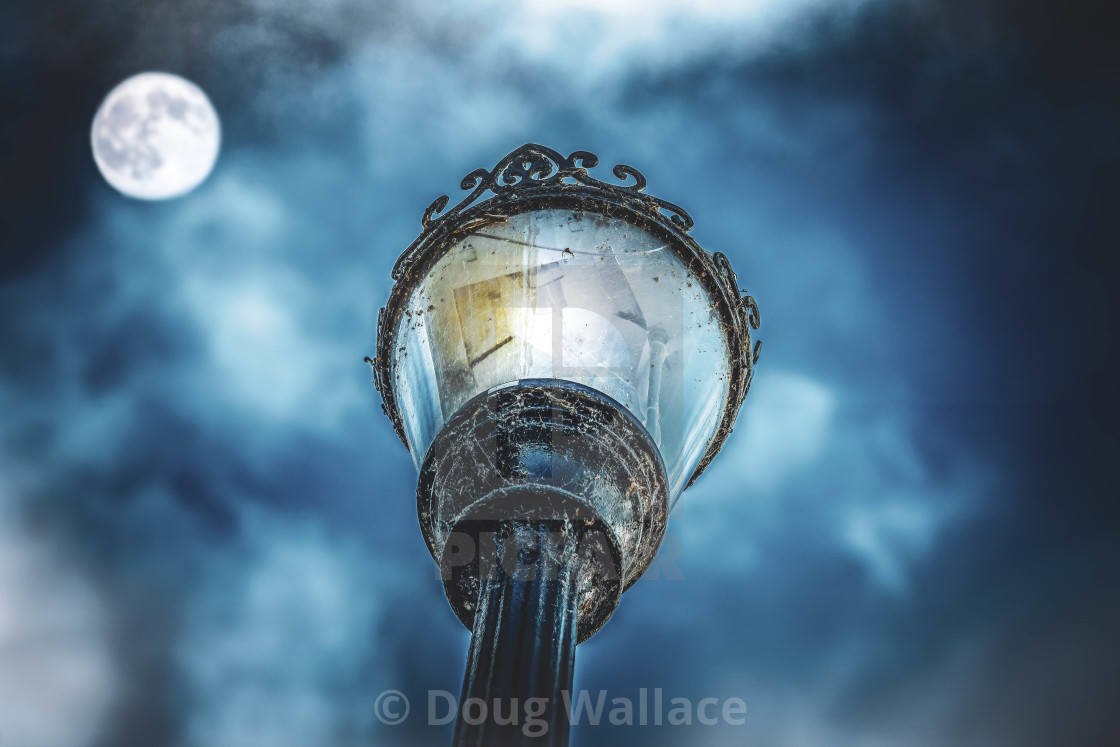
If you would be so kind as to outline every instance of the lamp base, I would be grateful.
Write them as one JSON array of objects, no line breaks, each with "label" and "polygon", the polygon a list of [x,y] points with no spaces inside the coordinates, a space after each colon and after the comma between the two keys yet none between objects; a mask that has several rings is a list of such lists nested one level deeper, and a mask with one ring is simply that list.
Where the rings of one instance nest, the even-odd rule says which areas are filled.
[{"label": "lamp base", "polygon": [[547,522],[558,541],[571,532],[578,538],[575,589],[578,613],[577,642],[585,641],[604,624],[617,604],[618,596],[644,573],[659,548],[667,524],[668,498],[666,472],[658,450],[643,425],[618,402],[591,388],[558,379],[522,380],[481,393],[457,411],[436,437],[422,465],[418,487],[418,516],[429,549],[441,568],[449,602],[466,628],[473,627],[488,550],[510,522]]}]

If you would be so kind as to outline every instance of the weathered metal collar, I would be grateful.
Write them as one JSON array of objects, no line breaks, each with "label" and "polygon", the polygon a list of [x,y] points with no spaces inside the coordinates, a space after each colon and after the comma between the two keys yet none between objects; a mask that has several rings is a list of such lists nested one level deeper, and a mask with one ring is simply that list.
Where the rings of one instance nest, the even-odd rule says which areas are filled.
[{"label": "weathered metal collar", "polygon": [[[492,170],[478,168],[463,178],[460,186],[471,193],[442,215],[450,199],[445,195],[438,198],[424,211],[421,233],[396,261],[391,274],[394,282],[387,305],[378,312],[377,355],[373,361],[374,381],[383,399],[383,409],[403,443],[407,444],[393,386],[392,368],[393,332],[414,286],[455,240],[484,226],[533,209],[566,208],[622,218],[666,240],[667,245],[682,259],[713,297],[722,319],[731,356],[731,372],[728,401],[719,429],[690,479],[691,486],[726,441],[751,382],[761,342],[751,340],[751,331],[760,328],[760,315],[755,299],[739,289],[737,277],[724,253],[704,251],[688,234],[695,223],[681,207],[644,193],[646,178],[634,168],[620,163],[611,170],[624,184],[610,184],[590,176],[586,170],[599,164],[597,155],[578,150],[566,157],[542,145],[526,144],[503,158]],[[494,196],[479,201],[488,191]]]}]

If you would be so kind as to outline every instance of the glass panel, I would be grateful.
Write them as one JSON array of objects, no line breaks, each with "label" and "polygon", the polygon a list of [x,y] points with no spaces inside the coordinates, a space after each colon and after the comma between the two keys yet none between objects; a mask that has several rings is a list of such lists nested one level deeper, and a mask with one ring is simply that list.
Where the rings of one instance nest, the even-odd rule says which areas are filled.
[{"label": "glass panel", "polygon": [[721,324],[703,287],[689,276],[683,261],[649,234],[615,218],[569,210],[543,210],[517,215],[499,224],[486,226],[457,243],[441,258],[409,300],[396,332],[395,381],[407,437],[418,468],[442,423],[472,397],[496,385],[527,378],[560,378],[594,387],[628,408],[649,430],[667,463],[671,500],[678,498],[719,425],[728,393],[728,352]]}]

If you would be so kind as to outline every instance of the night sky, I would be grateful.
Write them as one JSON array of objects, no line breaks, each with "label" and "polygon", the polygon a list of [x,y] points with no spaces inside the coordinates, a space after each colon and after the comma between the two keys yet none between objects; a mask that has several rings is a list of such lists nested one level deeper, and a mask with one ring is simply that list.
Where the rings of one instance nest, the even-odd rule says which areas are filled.
[{"label": "night sky", "polygon": [[[469,636],[451,613],[416,521],[415,468],[384,415],[366,363],[393,261],[418,233],[424,207],[524,142],[599,154],[601,179],[620,161],[644,172],[650,193],[688,209],[700,245],[726,253],[762,310],[762,357],[736,429],[720,456],[677,506],[659,559],[600,633],[578,649],[576,687],[627,699],[657,687],[668,697],[744,699],[745,725],[575,728],[573,745],[1008,747],[1120,745],[1120,543],[1117,331],[1120,327],[1120,54],[1106,2],[1020,0],[816,0],[436,3],[357,0],[15,1],[0,5],[0,737],[2,747],[313,747],[447,744],[451,727],[424,724],[427,690],[459,691]],[[100,100],[122,79],[147,69],[177,72],[208,93],[223,123],[223,149],[212,177],[187,197],[156,203],[123,198],[100,177],[89,150],[90,125]],[[404,725],[381,725],[373,701],[386,688],[405,692],[414,708]]]}]

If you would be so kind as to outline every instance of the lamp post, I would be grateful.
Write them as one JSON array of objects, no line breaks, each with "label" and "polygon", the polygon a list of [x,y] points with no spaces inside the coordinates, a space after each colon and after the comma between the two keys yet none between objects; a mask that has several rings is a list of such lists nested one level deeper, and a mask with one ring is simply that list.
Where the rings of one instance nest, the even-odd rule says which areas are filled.
[{"label": "lamp post", "polygon": [[616,185],[588,175],[599,159],[583,151],[568,156],[530,143],[505,156],[492,170],[477,169],[460,183],[471,194],[445,213],[449,198],[440,196],[423,214],[423,231],[395,263],[389,300],[379,315],[374,378],[388,416],[419,470],[418,513],[423,536],[442,573],[445,592],[455,614],[472,633],[454,745],[568,744],[566,696],[572,685],[575,646],[595,633],[612,614],[622,593],[639,579],[659,549],[671,507],[726,441],[750,383],[759,345],[750,338],[760,321],[754,298],[741,294],[727,258],[701,249],[688,235],[693,220],[678,206],[645,194],[645,178],[630,166],[615,165]]}]

